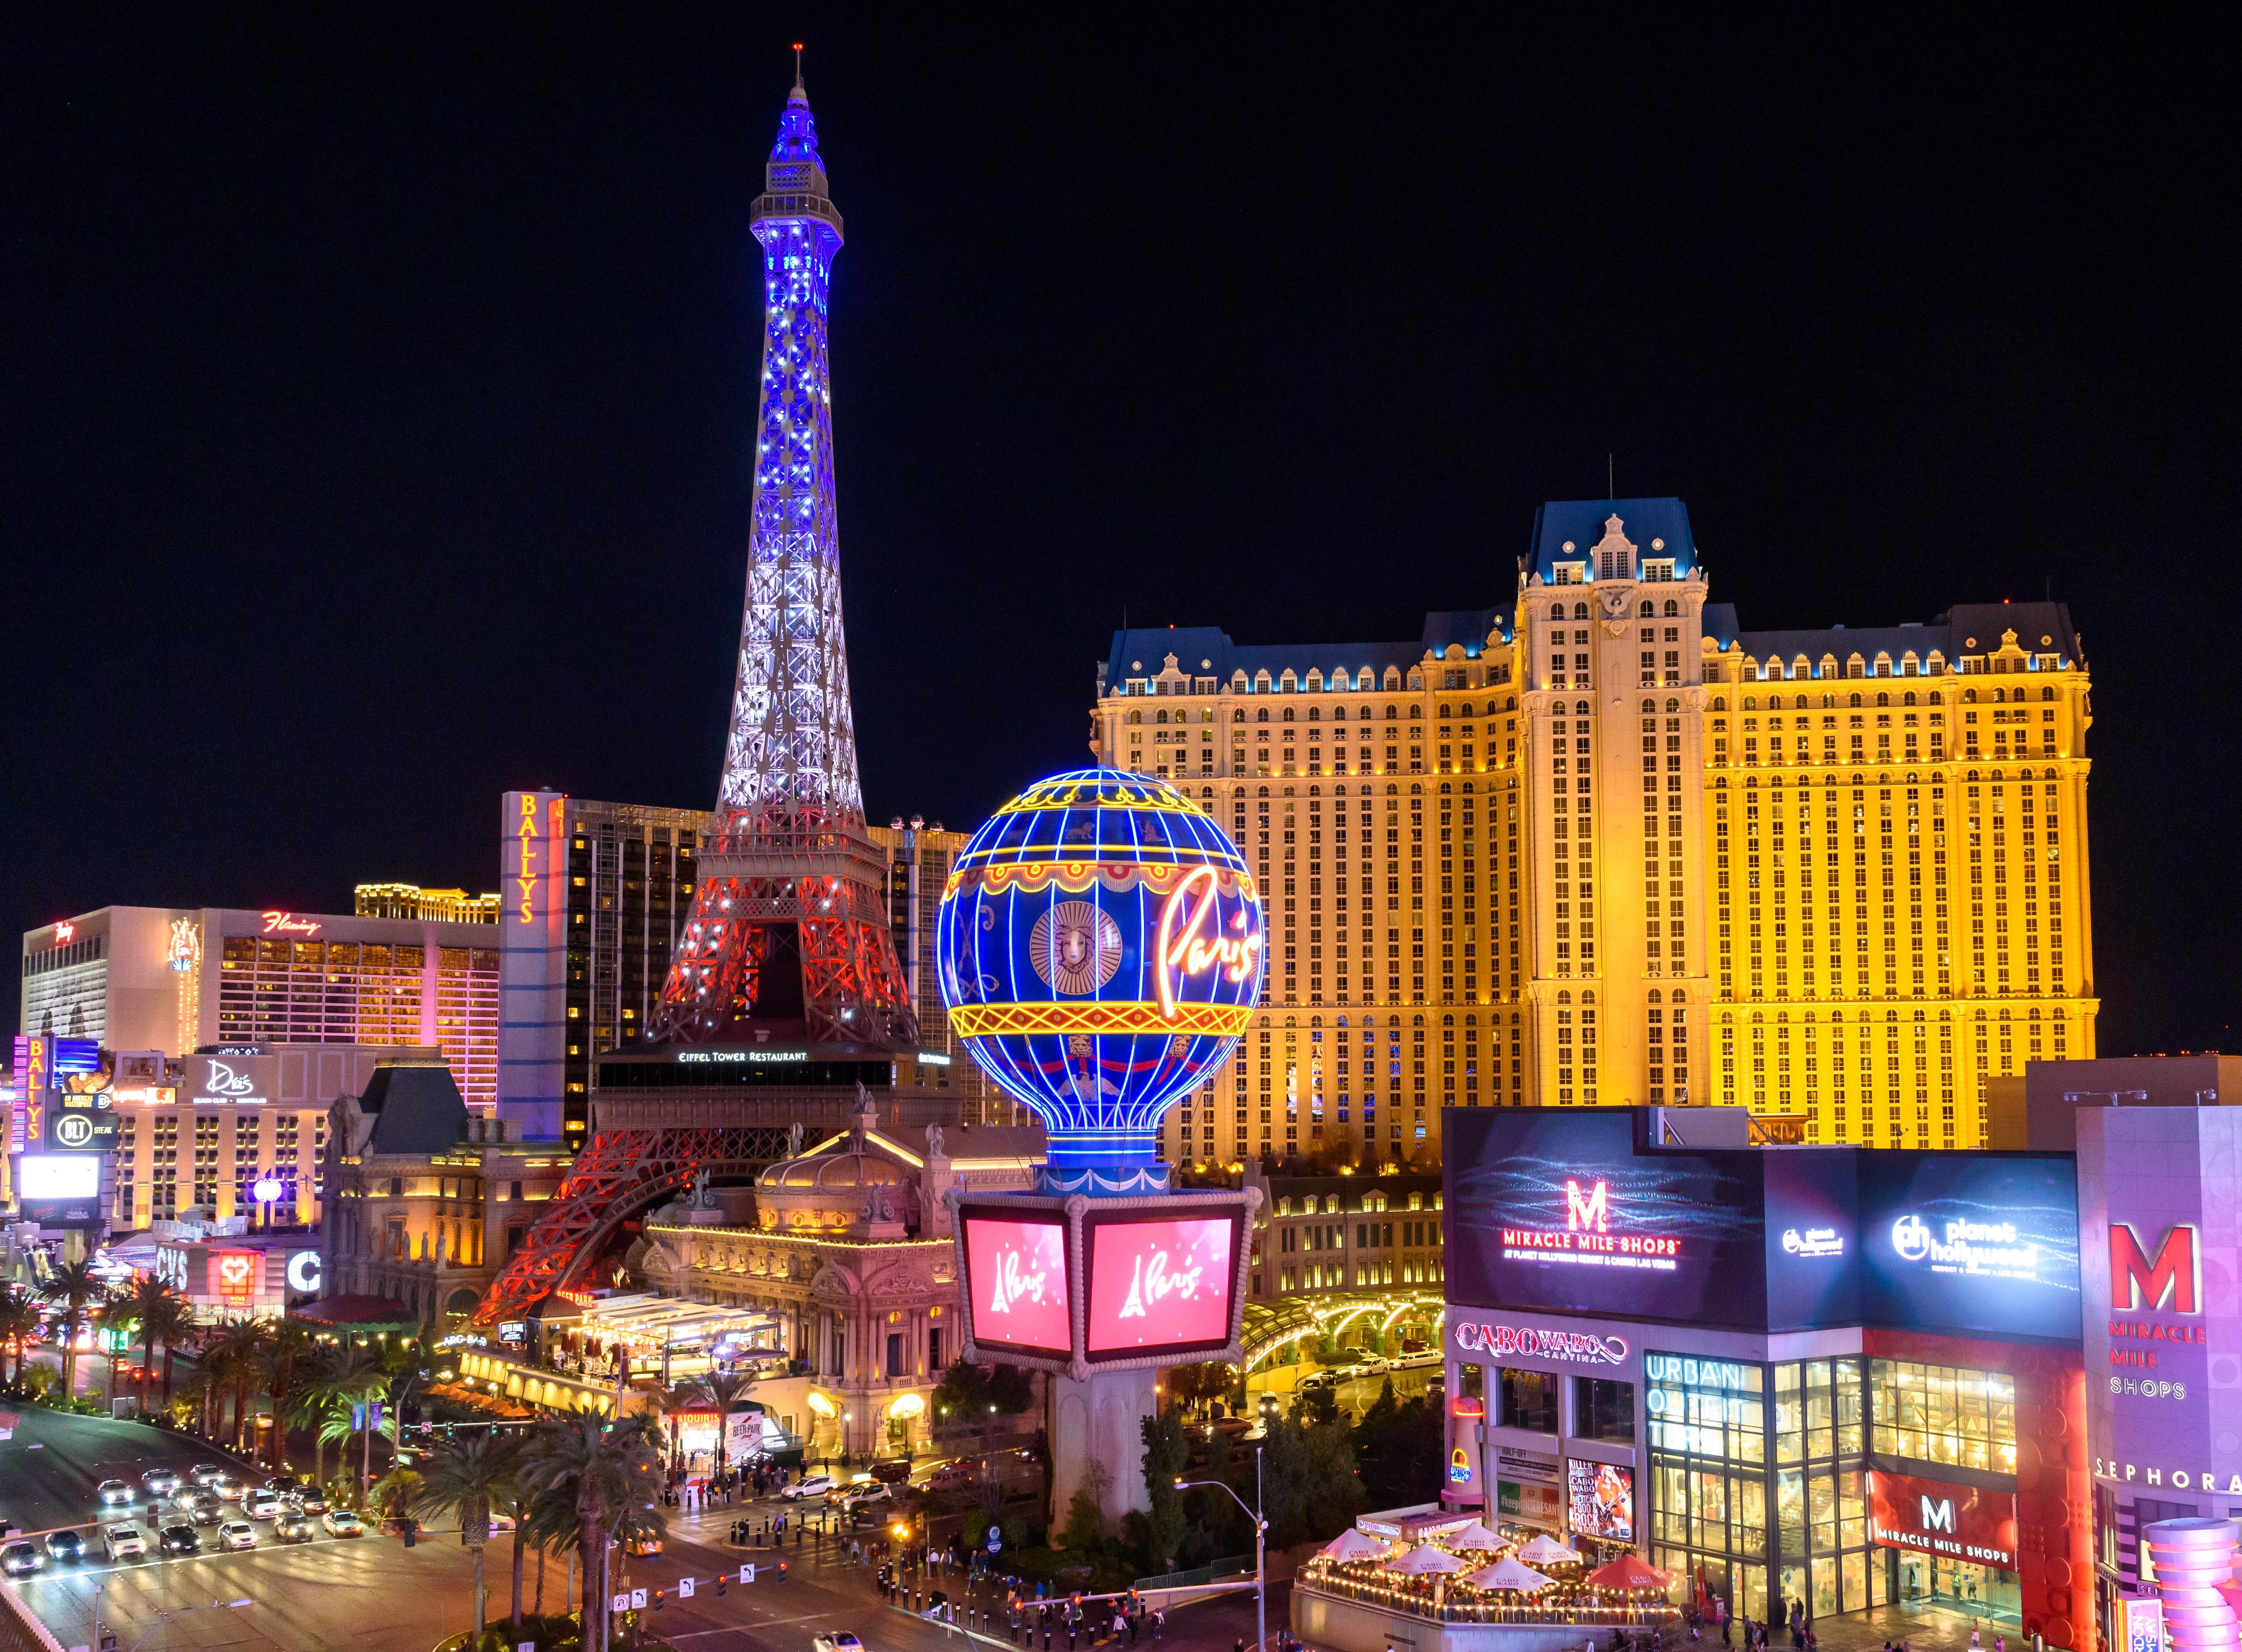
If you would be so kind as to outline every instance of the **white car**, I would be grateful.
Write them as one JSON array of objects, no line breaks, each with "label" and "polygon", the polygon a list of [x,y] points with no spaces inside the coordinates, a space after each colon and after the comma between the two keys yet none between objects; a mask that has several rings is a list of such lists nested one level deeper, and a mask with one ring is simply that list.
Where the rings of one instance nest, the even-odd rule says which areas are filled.
[{"label": "white car", "polygon": [[843,1510],[852,1512],[858,1508],[875,1505],[892,1501],[894,1494],[892,1489],[885,1485],[874,1483],[851,1487],[842,1498]]},{"label": "white car", "polygon": [[331,1509],[320,1517],[320,1523],[330,1536],[339,1538],[355,1538],[363,1536],[366,1529],[364,1523],[357,1514],[347,1510]]},{"label": "white car", "polygon": [[104,1507],[128,1506],[136,1501],[135,1489],[127,1481],[111,1478],[99,1482],[97,1487],[97,1501]]},{"label": "white car", "polygon": [[836,1489],[836,1481],[829,1474],[817,1474],[807,1477],[782,1488],[779,1494],[783,1500],[795,1501],[809,1497],[827,1496]]},{"label": "white car", "polygon": [[159,1498],[170,1496],[178,1490],[181,1478],[176,1472],[163,1468],[154,1468],[144,1472],[141,1477],[143,1486],[151,1496]]},{"label": "white car", "polygon": [[268,1488],[259,1488],[248,1492],[243,1501],[243,1513],[253,1519],[268,1520],[278,1518],[283,1509],[282,1499],[278,1492]]},{"label": "white car", "polygon": [[187,1476],[189,1482],[197,1488],[208,1486],[227,1476],[225,1465],[204,1461],[191,1467]]},{"label": "white car", "polygon": [[108,1559],[113,1563],[124,1558],[145,1558],[148,1548],[147,1535],[137,1526],[128,1523],[118,1523],[104,1528],[104,1542]]},{"label": "white car", "polygon": [[863,1643],[855,1634],[843,1630],[829,1630],[819,1634],[813,1638],[811,1652],[863,1652]]},{"label": "white car", "polygon": [[255,1528],[245,1521],[229,1521],[220,1526],[218,1532],[218,1543],[222,1550],[253,1549],[257,1545],[257,1534]]}]

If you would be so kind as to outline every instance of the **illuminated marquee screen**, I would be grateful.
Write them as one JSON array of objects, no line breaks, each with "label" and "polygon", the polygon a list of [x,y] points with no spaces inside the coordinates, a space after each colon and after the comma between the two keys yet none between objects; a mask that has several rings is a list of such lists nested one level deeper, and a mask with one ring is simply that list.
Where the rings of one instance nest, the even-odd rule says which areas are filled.
[{"label": "illuminated marquee screen", "polygon": [[973,1339],[983,1346],[1065,1356],[1071,1352],[1071,1326],[1063,1219],[1056,1215],[1043,1219],[995,1216],[962,1211]]},{"label": "illuminated marquee screen", "polygon": [[1568,1457],[1565,1463],[1569,1531],[1579,1535],[1621,1543],[1631,1543],[1635,1540],[1634,1471],[1627,1467]]},{"label": "illuminated marquee screen", "polygon": [[26,1154],[17,1159],[17,1192],[23,1200],[71,1200],[94,1198],[98,1191],[100,1160],[97,1155],[77,1153]]},{"label": "illuminated marquee screen", "polygon": [[1764,1326],[1766,1312],[1764,1223],[1756,1153],[1635,1152],[1633,1115],[1621,1110],[1566,1116],[1456,1110],[1445,1117],[1448,1263],[1451,1299],[1488,1308],[1525,1307],[1738,1326]]},{"label": "illuminated marquee screen", "polygon": [[246,1306],[253,1303],[262,1288],[265,1256],[260,1251],[212,1250],[207,1253],[207,1294],[230,1306]]},{"label": "illuminated marquee screen", "polygon": [[2071,1155],[1927,1152],[1864,1155],[1861,1168],[1860,1210],[1863,1310],[1869,1321],[1949,1331],[2076,1341],[2082,1333],[2077,1177]]},{"label": "illuminated marquee screen", "polygon": [[1087,1356],[1091,1361],[1220,1348],[1229,1342],[1241,1219],[1232,1214],[1178,1219],[1125,1213],[1102,1218],[1093,1215],[1086,1225],[1088,1293]]}]

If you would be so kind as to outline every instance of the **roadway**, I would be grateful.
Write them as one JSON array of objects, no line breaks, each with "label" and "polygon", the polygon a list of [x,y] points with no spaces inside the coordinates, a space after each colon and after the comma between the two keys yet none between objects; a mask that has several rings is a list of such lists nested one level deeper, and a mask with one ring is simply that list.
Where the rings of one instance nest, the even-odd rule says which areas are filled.
[{"label": "roadway", "polygon": [[66,1414],[30,1406],[10,1407],[21,1419],[10,1440],[0,1441],[0,1518],[31,1534],[66,1526],[91,1527],[100,1514],[94,1489],[103,1479],[123,1479],[135,1488],[137,1510],[145,1514],[148,1495],[139,1483],[142,1472],[161,1466],[183,1474],[195,1464],[214,1461],[239,1474],[243,1465],[205,1441],[138,1423]]},{"label": "roadway", "polygon": [[[110,1566],[93,1546],[85,1562],[10,1582],[65,1648],[94,1644],[94,1611],[129,1649],[145,1635],[149,1652],[182,1648],[277,1648],[296,1652],[423,1652],[472,1624],[471,1555],[453,1535],[427,1535],[410,1551],[396,1537],[319,1538],[306,1545],[271,1547],[268,1523],[256,1522],[264,1546],[252,1551],[159,1558]],[[689,1515],[671,1511],[667,1553],[623,1561],[610,1589],[666,1588],[666,1608],[645,1617],[647,1631],[695,1652],[809,1652],[810,1636],[829,1627],[851,1629],[875,1652],[965,1652],[974,1642],[881,1603],[869,1568],[847,1564],[840,1542],[787,1544],[788,1582],[770,1581],[771,1550],[735,1549],[723,1541],[733,1520],[793,1508],[769,1499]],[[1253,1639],[1251,1591],[1213,1599],[1171,1615],[1167,1639],[1181,1652]],[[488,1622],[500,1623],[508,1611],[514,1538],[499,1533],[485,1549]],[[92,1432],[123,1427],[90,1419],[48,1416],[64,1431],[83,1427],[89,1439],[70,1443],[73,1462],[117,1462],[117,1444]],[[560,1610],[568,1587],[567,1565],[554,1558],[547,1562],[546,1608]],[[525,1611],[533,1609],[536,1556],[525,1556]],[[679,1599],[676,1584],[687,1575],[699,1581],[694,1599]],[[757,1561],[758,1582],[737,1583],[740,1565]],[[720,1569],[734,1580],[720,1600],[709,1585]],[[1270,1624],[1281,1625],[1281,1600],[1272,1595]],[[77,1508],[90,1504],[93,1481],[87,1479]],[[238,1600],[247,1606],[210,1610],[213,1602]]]}]

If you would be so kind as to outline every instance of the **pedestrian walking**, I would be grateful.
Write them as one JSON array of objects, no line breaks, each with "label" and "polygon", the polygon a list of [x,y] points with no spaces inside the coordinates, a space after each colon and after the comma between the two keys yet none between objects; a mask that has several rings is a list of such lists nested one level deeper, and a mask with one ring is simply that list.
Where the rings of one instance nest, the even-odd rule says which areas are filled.
[{"label": "pedestrian walking", "polygon": [[1152,1613],[1152,1630],[1155,1642],[1158,1642],[1163,1638],[1165,1627],[1165,1608],[1156,1608]]}]

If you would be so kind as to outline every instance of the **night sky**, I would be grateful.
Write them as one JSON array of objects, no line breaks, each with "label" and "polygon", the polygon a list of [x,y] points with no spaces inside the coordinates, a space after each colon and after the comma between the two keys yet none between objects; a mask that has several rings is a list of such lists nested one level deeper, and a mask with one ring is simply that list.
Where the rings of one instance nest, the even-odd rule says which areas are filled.
[{"label": "night sky", "polygon": [[2092,905],[2104,1053],[2237,1044],[2235,657],[2233,133],[2211,38],[2144,39],[2018,17],[1963,33],[1677,32],[1602,17],[1563,37],[1408,21],[1381,37],[1313,8],[1239,30],[1120,10],[1105,35],[770,7],[554,9],[485,18],[320,6],[131,14],[37,37],[23,7],[0,27],[8,162],[0,271],[0,616],[8,666],[0,910],[8,933],[109,903],[344,910],[362,879],[496,888],[498,793],[512,786],[701,808],[713,802],[741,608],[761,297],[748,219],[800,38],[845,246],[832,291],[842,539],[856,719],[869,809],[970,825],[1028,780],[1084,758],[1094,665],[1118,621],[1219,625],[1248,643],[1417,636],[1424,611],[1509,601],[1537,501],[1620,494],[1684,497],[1714,588],[1749,628],[1927,620],[1952,602],[2051,595],[2071,605],[2094,674]]}]

